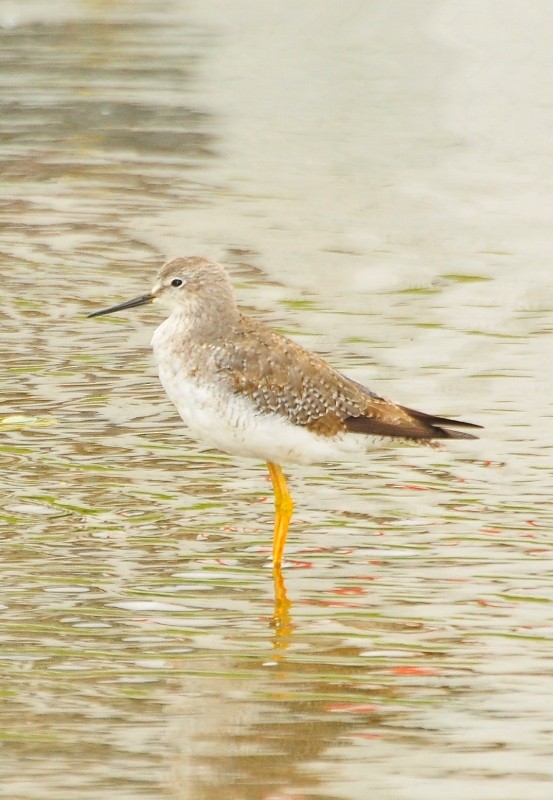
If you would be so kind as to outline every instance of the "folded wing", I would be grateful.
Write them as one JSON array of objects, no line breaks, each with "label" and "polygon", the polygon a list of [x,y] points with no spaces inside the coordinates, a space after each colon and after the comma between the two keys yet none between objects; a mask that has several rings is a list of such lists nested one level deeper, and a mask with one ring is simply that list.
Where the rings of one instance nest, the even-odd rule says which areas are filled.
[{"label": "folded wing", "polygon": [[332,369],[322,358],[253,319],[243,316],[233,336],[214,351],[215,369],[226,381],[230,390],[247,398],[261,414],[277,414],[289,420],[292,424],[305,427],[322,436],[333,436],[348,432],[363,435],[419,441],[438,439],[475,439],[474,434],[450,429],[456,427],[476,429],[480,426],[458,420],[428,414],[395,404],[377,395],[367,388]]}]

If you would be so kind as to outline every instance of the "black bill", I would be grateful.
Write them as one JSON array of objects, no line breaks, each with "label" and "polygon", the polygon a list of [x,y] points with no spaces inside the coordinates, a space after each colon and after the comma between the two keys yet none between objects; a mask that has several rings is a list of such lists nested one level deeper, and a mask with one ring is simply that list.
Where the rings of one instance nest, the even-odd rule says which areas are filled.
[{"label": "black bill", "polygon": [[95,317],[112,313],[146,304],[152,302],[154,298],[152,294],[146,294],[106,309],[101,310],[90,313],[87,317]]}]

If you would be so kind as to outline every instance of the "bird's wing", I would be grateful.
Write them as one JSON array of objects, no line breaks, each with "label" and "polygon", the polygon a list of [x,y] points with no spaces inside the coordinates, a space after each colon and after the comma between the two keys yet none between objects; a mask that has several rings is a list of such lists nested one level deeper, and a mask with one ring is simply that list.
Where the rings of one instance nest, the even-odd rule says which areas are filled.
[{"label": "bird's wing", "polygon": [[[427,434],[417,438],[439,438],[474,439],[479,437],[464,431],[450,430],[451,427],[455,428],[459,427],[463,428],[482,429],[482,425],[430,414],[406,407],[394,404],[389,401],[383,400],[388,407],[395,407],[406,413],[411,420],[415,420],[423,424]],[[347,429],[352,432],[365,433],[370,433],[370,421],[365,422],[366,417],[362,415],[361,417],[352,417],[346,421]],[[373,393],[361,384],[350,380],[354,384],[370,398],[375,397]],[[397,436],[395,432],[386,435]]]},{"label": "bird's wing", "polygon": [[322,358],[259,322],[243,316],[233,332],[233,337],[218,348],[214,357],[216,369],[233,393],[247,397],[260,413],[273,413],[288,419],[292,424],[303,426],[322,436],[331,436],[341,433],[350,432],[380,437],[392,437],[415,440],[428,440],[438,438],[474,438],[469,434],[448,430],[440,425],[471,425],[414,411],[390,402],[332,369]]}]

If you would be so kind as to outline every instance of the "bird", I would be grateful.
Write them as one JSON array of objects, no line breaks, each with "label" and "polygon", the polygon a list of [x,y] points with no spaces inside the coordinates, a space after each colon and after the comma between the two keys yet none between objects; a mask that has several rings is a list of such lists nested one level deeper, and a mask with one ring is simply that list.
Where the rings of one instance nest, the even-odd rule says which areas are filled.
[{"label": "bird", "polygon": [[94,318],[153,303],[165,306],[171,312],[154,333],[151,344],[161,384],[194,438],[227,454],[266,462],[273,488],[275,509],[272,554],[273,569],[280,569],[294,505],[282,466],[356,460],[391,442],[431,443],[437,440],[478,438],[465,430],[482,428],[477,424],[421,412],[390,401],[334,369],[324,359],[260,321],[240,312],[227,270],[222,264],[199,255],[172,259],[161,268],[149,293],[87,315]]}]

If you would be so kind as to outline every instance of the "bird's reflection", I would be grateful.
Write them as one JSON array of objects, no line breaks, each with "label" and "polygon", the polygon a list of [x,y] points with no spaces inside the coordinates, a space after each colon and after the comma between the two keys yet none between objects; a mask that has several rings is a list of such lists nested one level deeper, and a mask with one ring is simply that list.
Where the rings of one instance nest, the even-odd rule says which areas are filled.
[{"label": "bird's reflection", "polygon": [[284,578],[280,565],[273,567],[274,597],[274,612],[271,624],[274,629],[274,637],[273,642],[275,651],[284,651],[289,646],[293,630],[293,626],[292,617],[290,612],[292,604],[288,597]]}]

